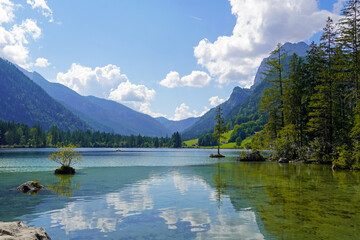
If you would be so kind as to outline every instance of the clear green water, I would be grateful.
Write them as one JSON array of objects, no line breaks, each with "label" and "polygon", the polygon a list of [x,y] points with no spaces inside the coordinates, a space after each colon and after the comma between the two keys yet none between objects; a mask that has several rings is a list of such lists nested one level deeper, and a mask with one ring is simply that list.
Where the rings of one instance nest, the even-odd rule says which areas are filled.
[{"label": "clear green water", "polygon": [[[228,157],[219,161],[208,157],[213,150],[147,150],[136,149],[129,151],[117,152],[107,149],[80,149],[84,162],[78,168],[78,174],[72,177],[58,178],[52,172],[56,166],[46,159],[52,149],[40,150],[0,150],[0,221],[22,220],[29,225],[37,227],[44,227],[52,239],[241,239],[360,239],[360,172],[332,172],[329,166],[296,164],[282,165],[275,163],[239,163],[235,161],[238,151],[231,150],[223,151]],[[13,189],[27,180],[38,180],[47,187],[36,195],[24,195]]]}]

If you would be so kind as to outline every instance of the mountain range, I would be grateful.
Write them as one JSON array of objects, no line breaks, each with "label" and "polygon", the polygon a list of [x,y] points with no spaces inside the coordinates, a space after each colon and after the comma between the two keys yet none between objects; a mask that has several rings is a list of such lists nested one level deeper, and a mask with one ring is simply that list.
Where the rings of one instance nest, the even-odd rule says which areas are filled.
[{"label": "mountain range", "polygon": [[[90,129],[95,131],[112,132],[124,135],[138,135],[163,137],[177,131],[181,132],[183,139],[192,139],[208,133],[212,132],[215,122],[216,108],[211,109],[201,117],[185,119],[180,121],[172,121],[162,117],[156,119],[133,110],[117,102],[92,96],[82,96],[69,88],[58,83],[49,82],[37,72],[29,72],[5,60],[0,59],[0,97],[1,103],[0,120],[13,121],[26,124],[31,126],[37,123],[47,130],[53,124],[64,130],[81,130]],[[250,89],[235,87],[228,100],[220,105],[223,110],[223,115],[227,124],[231,127],[242,122],[257,118],[257,108],[263,91],[267,86],[263,81],[267,58],[265,58],[259,67],[253,85]],[[289,58],[294,53],[300,56],[305,56],[310,47],[305,42],[295,43],[285,43],[281,48],[289,54]]]},{"label": "mountain range", "polygon": [[140,134],[146,136],[161,137],[172,133],[156,120],[148,115],[135,111],[119,103],[113,101],[95,97],[93,96],[83,96],[63,85],[57,83],[53,83],[48,81],[36,72],[29,72],[23,69],[21,69],[23,73],[40,86],[52,97],[59,102],[85,122],[94,130],[108,132],[112,132],[124,135],[136,135]]}]

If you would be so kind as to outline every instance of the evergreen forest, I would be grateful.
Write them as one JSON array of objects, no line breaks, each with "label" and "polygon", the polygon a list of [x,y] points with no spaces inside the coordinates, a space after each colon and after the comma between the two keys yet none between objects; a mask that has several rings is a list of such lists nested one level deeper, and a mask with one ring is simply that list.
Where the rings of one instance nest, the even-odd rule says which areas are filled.
[{"label": "evergreen forest", "polygon": [[259,114],[268,117],[264,129],[255,133],[250,145],[253,150],[262,149],[273,149],[273,157],[333,164],[335,168],[350,169],[360,169],[360,102],[359,95],[360,51],[360,3],[356,0],[346,1],[342,14],[342,18],[336,23],[329,17],[320,40],[319,44],[312,43],[306,57],[302,58],[295,54],[291,56],[289,67],[285,67],[285,62],[289,57],[286,52],[281,50],[280,43],[272,53],[272,57],[267,61],[267,68],[265,81],[270,85],[264,92],[261,101]]},{"label": "evergreen forest", "polygon": [[64,131],[55,126],[50,127],[49,131],[45,131],[39,124],[35,124],[32,128],[24,124],[20,124],[12,122],[0,121],[0,147],[32,147],[37,148],[50,147],[67,146],[70,144],[80,147],[97,147],[130,148],[178,148],[182,146],[181,135],[177,131],[170,137],[149,137],[138,135],[123,136],[118,134],[101,132],[97,131],[93,132],[89,130],[85,131],[80,130],[72,131]]}]

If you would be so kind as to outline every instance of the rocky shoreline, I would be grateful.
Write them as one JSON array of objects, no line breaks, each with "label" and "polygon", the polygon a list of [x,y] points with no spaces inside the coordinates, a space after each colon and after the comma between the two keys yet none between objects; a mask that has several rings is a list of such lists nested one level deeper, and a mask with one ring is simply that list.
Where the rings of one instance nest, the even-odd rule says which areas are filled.
[{"label": "rocky shoreline", "polygon": [[0,222],[0,240],[48,240],[52,239],[47,235],[45,229],[41,228],[30,227],[25,224],[21,221],[18,221],[14,222]]}]

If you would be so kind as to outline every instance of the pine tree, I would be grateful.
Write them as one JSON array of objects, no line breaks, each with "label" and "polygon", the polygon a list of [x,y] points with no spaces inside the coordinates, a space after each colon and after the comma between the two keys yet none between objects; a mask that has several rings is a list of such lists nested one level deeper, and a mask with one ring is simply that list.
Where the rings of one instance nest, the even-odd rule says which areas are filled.
[{"label": "pine tree", "polygon": [[172,136],[171,141],[171,145],[170,147],[176,148],[180,148],[182,146],[182,142],[180,133],[179,132],[175,132]]},{"label": "pine tree", "polygon": [[[334,123],[333,118],[333,94],[334,90],[333,77],[334,73],[333,69],[335,50],[335,38],[336,36],[335,27],[331,18],[328,18],[327,23],[322,36],[319,48],[320,50],[320,58],[318,58],[322,67],[316,80],[316,85],[314,94],[311,96],[310,109],[311,107],[310,117],[308,125],[308,131],[312,133],[312,138],[317,141],[316,146],[322,146],[321,149],[314,150],[322,153],[320,155],[327,156],[332,153],[333,149]],[[316,159],[320,161],[326,161],[330,159]]]},{"label": "pine tree", "polygon": [[285,126],[283,107],[284,101],[283,97],[284,93],[284,84],[286,76],[284,66],[287,55],[287,53],[281,48],[281,44],[279,43],[274,51],[271,52],[271,56],[266,62],[266,72],[264,72],[265,78],[264,80],[272,83],[272,87],[266,89],[263,96],[261,100],[261,106],[260,113],[264,113],[268,115],[268,121],[265,128],[270,134],[272,138],[276,138],[278,134],[279,130]]},{"label": "pine tree", "polygon": [[345,7],[342,11],[343,18],[341,18],[338,24],[339,25],[340,33],[338,40],[341,45],[349,58],[349,70],[351,71],[354,90],[353,93],[353,106],[358,99],[359,91],[359,86],[360,60],[359,56],[360,44],[360,0],[350,0],[345,3]]},{"label": "pine tree", "polygon": [[222,116],[223,115],[222,108],[219,106],[216,111],[216,115],[215,120],[216,120],[216,124],[214,128],[214,132],[212,136],[217,139],[218,151],[218,156],[220,156],[220,149],[221,141],[223,138],[223,134],[227,132],[228,131],[227,126],[224,126],[224,120]]},{"label": "pine tree", "polygon": [[305,67],[304,60],[296,54],[293,54],[289,66],[289,75],[288,79],[285,83],[284,88],[284,107],[285,125],[293,125],[295,131],[297,135],[292,138],[296,139],[296,145],[299,147],[303,146],[305,135],[305,130],[307,121],[308,109],[308,100],[307,96],[309,91],[307,82],[305,78]]}]

